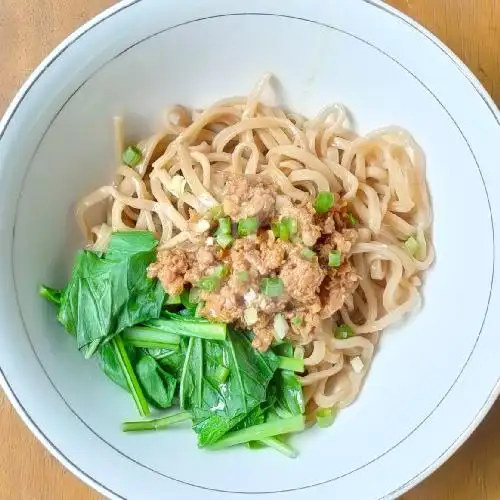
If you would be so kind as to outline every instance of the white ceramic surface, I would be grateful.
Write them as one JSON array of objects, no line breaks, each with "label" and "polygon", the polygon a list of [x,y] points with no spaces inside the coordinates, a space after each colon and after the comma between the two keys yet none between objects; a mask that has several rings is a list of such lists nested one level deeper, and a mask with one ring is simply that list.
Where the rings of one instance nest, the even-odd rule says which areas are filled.
[{"label": "white ceramic surface", "polygon": [[[0,125],[0,320],[0,372],[2,385],[28,426],[67,467],[108,497],[132,499],[190,499],[275,498],[298,500],[320,497],[364,500],[395,498],[435,469],[463,442],[491,406],[499,390],[500,314],[500,287],[493,265],[499,256],[494,237],[500,230],[500,172],[498,168],[500,117],[494,104],[472,74],[427,31],[377,0],[244,0],[135,0],[118,4],[72,35],[35,72],[16,97]],[[178,102],[200,108],[221,97],[246,93],[266,70],[275,74],[284,86],[279,98],[288,106],[310,116],[326,104],[340,100],[352,110],[360,133],[388,124],[404,125],[426,150],[435,218],[434,230],[437,261],[425,284],[423,310],[385,334],[361,397],[328,430],[309,430],[294,441],[301,457],[292,461],[268,450],[252,453],[243,448],[215,454],[198,450],[188,425],[157,434],[122,435],[118,423],[136,413],[129,396],[106,379],[94,363],[84,361],[53,317],[53,309],[37,297],[37,283],[63,284],[78,241],[71,206],[82,194],[110,178],[113,152],[111,116],[124,114],[130,139],[137,139],[153,131],[164,107]]]}]

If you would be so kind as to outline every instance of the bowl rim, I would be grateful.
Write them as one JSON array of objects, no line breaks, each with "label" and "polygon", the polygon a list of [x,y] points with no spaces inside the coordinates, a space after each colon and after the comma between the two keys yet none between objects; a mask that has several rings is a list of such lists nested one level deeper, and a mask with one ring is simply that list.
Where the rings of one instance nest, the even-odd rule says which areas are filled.
[{"label": "bowl rim", "polygon": [[[61,55],[84,35],[105,21],[128,8],[146,0],[122,0],[115,5],[108,8],[91,19],[73,32],[53,49],[51,53],[43,60],[31,74],[16,94],[7,108],[0,122],[0,143],[12,119],[32,88],[45,72]],[[29,429],[51,454],[60,461],[63,465],[84,482],[101,493],[111,498],[124,498],[101,483],[81,469],[62,452],[38,426],[35,420],[27,411],[10,386],[8,381],[0,365],[0,385],[18,414]],[[500,110],[479,80],[458,56],[432,33],[427,29],[404,13],[380,0],[358,0],[397,18],[421,34],[450,59],[471,84],[476,92],[484,102],[500,127]],[[500,395],[500,376],[499,376],[488,397],[467,427],[456,438],[452,444],[437,457],[434,461],[408,481],[378,500],[387,500],[398,497],[411,489],[440,467],[470,436],[487,414]]]}]

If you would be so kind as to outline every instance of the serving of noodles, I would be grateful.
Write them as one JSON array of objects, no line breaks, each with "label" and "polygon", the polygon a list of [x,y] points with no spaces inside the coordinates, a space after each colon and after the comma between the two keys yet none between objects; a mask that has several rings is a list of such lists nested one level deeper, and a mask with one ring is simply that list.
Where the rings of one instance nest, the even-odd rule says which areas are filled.
[{"label": "serving of noodles", "polygon": [[[237,237],[249,238],[249,247],[241,247],[246,264],[238,273],[255,273],[254,279],[283,281],[286,300],[274,308],[254,307],[248,290],[240,290],[239,319],[205,308],[200,315],[252,328],[266,311],[260,338],[256,332],[254,347],[264,351],[270,343],[285,338],[292,342],[296,355],[304,358],[305,371],[300,376],[308,418],[313,421],[316,408],[343,408],[355,400],[370,366],[381,330],[394,324],[419,305],[423,272],[429,268],[434,256],[430,236],[432,217],[425,176],[425,155],[408,131],[392,126],[359,137],[349,126],[348,112],[340,103],[329,106],[312,119],[261,102],[262,93],[271,81],[267,74],[249,96],[224,99],[203,110],[189,110],[179,105],[167,110],[162,130],[137,144],[137,160],[131,167],[121,160],[126,150],[122,119],[115,119],[117,166],[114,182],[87,195],[77,204],[76,216],[91,250],[105,251],[113,232],[143,230],[153,232],[159,240],[158,262],[149,267],[151,275],[159,278],[169,293],[195,287],[193,266],[200,266],[199,248],[209,249],[211,266],[223,263],[234,266],[230,249],[236,250]],[[295,296],[285,273],[288,259],[293,257],[313,262],[321,274],[310,299]],[[250,190],[259,190],[252,200],[271,195],[273,215],[259,221],[258,234],[235,234],[241,207],[252,208]],[[280,263],[261,270],[248,256],[250,252],[280,244]],[[217,246],[216,220],[230,216],[232,226],[222,249]],[[337,306],[328,308],[324,301],[325,280],[332,285],[345,276],[353,282],[338,281]],[[325,193],[333,193],[332,204],[315,214],[314,208]],[[205,304],[220,299],[210,287],[200,294]],[[177,251],[185,252],[186,266],[172,269]],[[280,239],[284,219],[293,221],[293,229]],[[104,206],[102,220],[91,216],[97,206]],[[310,242],[305,230],[318,231]],[[244,214],[249,219],[263,208]],[[326,260],[321,257],[327,241]]]}]

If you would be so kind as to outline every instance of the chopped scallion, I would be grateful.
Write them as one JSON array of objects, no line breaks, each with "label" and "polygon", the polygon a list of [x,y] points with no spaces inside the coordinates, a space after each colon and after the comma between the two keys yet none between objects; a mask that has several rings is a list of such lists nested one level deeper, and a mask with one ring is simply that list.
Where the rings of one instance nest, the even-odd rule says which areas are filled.
[{"label": "chopped scallion", "polygon": [[213,272],[213,276],[215,276],[219,278],[224,278],[228,276],[230,272],[230,271],[229,267],[225,264],[221,264],[217,266],[216,267]]},{"label": "chopped scallion", "polygon": [[298,231],[298,224],[297,220],[291,217],[284,217],[281,222],[281,224],[287,228],[289,235],[290,236],[294,236]]},{"label": "chopped scallion", "polygon": [[249,275],[248,271],[242,271],[237,274],[237,276],[238,280],[243,283],[248,282],[249,280]]},{"label": "chopped scallion", "polygon": [[405,242],[405,247],[407,251],[411,256],[415,256],[419,249],[419,244],[415,237],[411,236]]},{"label": "chopped scallion", "polygon": [[228,217],[218,218],[218,228],[217,232],[218,234],[231,235],[232,227],[231,219]]},{"label": "chopped scallion", "polygon": [[263,294],[269,297],[278,297],[282,295],[284,291],[284,286],[283,281],[279,278],[264,278],[261,280],[260,287]]},{"label": "chopped scallion", "polygon": [[130,146],[123,152],[122,159],[125,164],[131,167],[135,167],[142,161],[143,157],[141,150],[135,146]]},{"label": "chopped scallion", "polygon": [[222,205],[216,205],[208,210],[207,214],[209,219],[213,219],[212,220],[221,218],[223,215],[223,209]]},{"label": "chopped scallion", "polygon": [[212,275],[213,276],[208,276],[202,277],[199,281],[197,286],[202,290],[206,291],[211,292],[215,291],[220,285],[220,278]]},{"label": "chopped scallion", "polygon": [[231,245],[234,240],[234,238],[230,235],[232,234],[217,234],[216,239],[217,244],[222,248],[226,248]]},{"label": "chopped scallion", "polygon": [[331,426],[334,422],[337,414],[336,410],[332,408],[320,408],[316,410],[316,418],[318,426],[322,428],[326,428]]},{"label": "chopped scallion", "polygon": [[339,267],[341,264],[341,253],[336,250],[329,253],[329,258],[328,265],[331,267]]},{"label": "chopped scallion", "polygon": [[359,223],[358,219],[350,212],[348,212],[347,215],[347,217],[351,225],[354,226],[358,225]]},{"label": "chopped scallion", "polygon": [[302,318],[299,316],[294,316],[291,321],[292,325],[299,326],[302,324]]},{"label": "chopped scallion", "polygon": [[238,225],[238,236],[242,237],[250,235],[256,233],[259,227],[259,221],[258,217],[254,216],[239,220]]},{"label": "chopped scallion", "polygon": [[334,196],[331,192],[325,191],[320,191],[316,197],[313,205],[316,212],[320,214],[327,213],[334,205],[334,200],[335,202]]},{"label": "chopped scallion", "polygon": [[353,330],[349,325],[345,324],[340,324],[342,325],[337,326],[334,336],[338,339],[344,340],[353,336],[354,335],[354,331]]},{"label": "chopped scallion", "polygon": [[311,261],[316,255],[316,253],[312,250],[308,248],[303,248],[301,252],[301,256],[305,259]]}]

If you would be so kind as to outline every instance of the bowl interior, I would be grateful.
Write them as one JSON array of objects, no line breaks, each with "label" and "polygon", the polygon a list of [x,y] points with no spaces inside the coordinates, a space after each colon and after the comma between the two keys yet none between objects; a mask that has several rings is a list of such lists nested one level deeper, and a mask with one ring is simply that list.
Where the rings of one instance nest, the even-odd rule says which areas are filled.
[{"label": "bowl interior", "polygon": [[[232,491],[257,492],[296,489],[348,475],[374,461],[404,439],[428,417],[456,379],[476,342],[488,303],[492,269],[492,240],[487,197],[481,174],[462,133],[435,95],[404,67],[369,42],[338,30],[298,19],[250,14],[202,19],[159,32],[156,22],[149,22],[145,39],[118,55],[119,49],[132,44],[131,40],[110,42],[64,83],[64,92],[42,106],[30,132],[32,158],[24,156],[11,149],[10,153],[24,175],[19,196],[13,192],[15,227],[12,247],[15,295],[32,350],[23,351],[29,364],[40,363],[62,399],[104,446],[135,462],[134,467],[146,467],[168,477],[208,488]],[[384,334],[362,394],[355,404],[341,412],[334,426],[325,430],[311,429],[294,439],[301,458],[290,461],[270,451],[250,452],[243,448],[215,454],[199,450],[188,425],[156,434],[123,435],[119,423],[136,415],[131,398],[106,378],[95,363],[84,361],[71,339],[55,321],[53,308],[37,297],[37,284],[64,285],[80,238],[73,217],[74,203],[85,193],[110,181],[113,169],[113,145],[112,116],[124,115],[127,138],[132,142],[151,134],[160,125],[163,109],[175,103],[201,108],[222,97],[246,94],[265,71],[273,72],[280,84],[268,98],[310,117],[332,102],[343,102],[352,112],[353,124],[361,134],[393,123],[407,128],[422,146],[427,156],[427,176],[433,203],[436,264],[426,277],[421,310]],[[471,220],[469,200],[474,200],[474,259],[482,264],[467,276],[467,290],[474,290],[473,296],[463,293],[463,267],[471,261],[471,246],[463,244],[465,227]],[[19,347],[7,336],[1,340],[15,353]],[[98,452],[90,443],[88,453]]]}]

